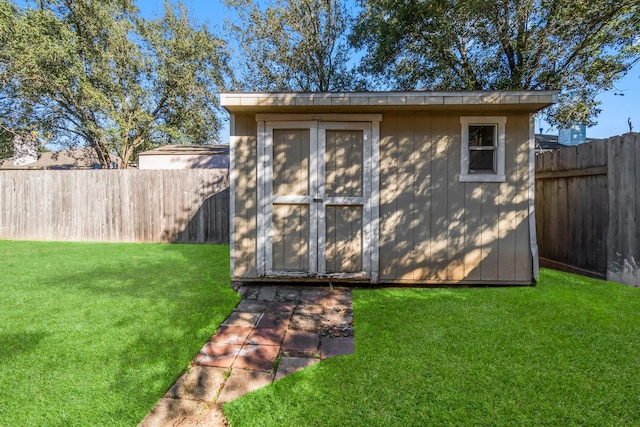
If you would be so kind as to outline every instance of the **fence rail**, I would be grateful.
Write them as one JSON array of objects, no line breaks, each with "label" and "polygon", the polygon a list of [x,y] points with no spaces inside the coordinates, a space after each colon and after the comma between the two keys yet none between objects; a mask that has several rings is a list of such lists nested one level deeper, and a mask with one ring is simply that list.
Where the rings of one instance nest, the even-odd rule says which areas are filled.
[{"label": "fence rail", "polygon": [[133,242],[229,243],[229,196],[227,172],[213,169],[192,169],[188,170],[83,170],[61,171],[0,171],[0,239]]},{"label": "fence rail", "polygon": [[541,264],[566,269],[640,287],[640,134],[631,133],[536,155],[536,212],[537,234]]}]

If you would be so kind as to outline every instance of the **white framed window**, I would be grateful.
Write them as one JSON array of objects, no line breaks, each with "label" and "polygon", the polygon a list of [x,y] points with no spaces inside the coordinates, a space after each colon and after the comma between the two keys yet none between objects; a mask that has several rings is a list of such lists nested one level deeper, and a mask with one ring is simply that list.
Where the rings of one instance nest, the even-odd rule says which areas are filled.
[{"label": "white framed window", "polygon": [[461,167],[460,182],[506,182],[505,169],[505,138],[506,116],[486,116],[466,117],[460,117],[461,129]]}]

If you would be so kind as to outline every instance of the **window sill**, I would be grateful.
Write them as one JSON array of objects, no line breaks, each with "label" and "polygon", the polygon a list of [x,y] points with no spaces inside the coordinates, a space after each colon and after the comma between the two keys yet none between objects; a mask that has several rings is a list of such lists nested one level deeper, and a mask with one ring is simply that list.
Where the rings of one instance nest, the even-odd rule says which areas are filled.
[{"label": "window sill", "polygon": [[506,182],[506,176],[497,174],[461,174],[459,180],[461,182],[495,182],[497,183],[502,182]]}]

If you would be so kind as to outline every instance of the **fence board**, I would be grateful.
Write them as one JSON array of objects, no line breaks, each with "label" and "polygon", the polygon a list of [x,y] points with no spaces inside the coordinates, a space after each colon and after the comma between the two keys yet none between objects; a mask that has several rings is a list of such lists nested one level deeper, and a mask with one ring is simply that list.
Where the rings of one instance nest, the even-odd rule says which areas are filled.
[{"label": "fence board", "polygon": [[555,151],[538,154],[536,160],[536,207],[537,228],[540,256],[547,265],[569,269],[640,287],[640,182],[640,134],[635,133],[588,143]]},{"label": "fence board", "polygon": [[227,171],[208,169],[190,170],[85,170],[63,171],[0,171],[0,239],[35,240],[150,242],[229,243],[229,200]]}]

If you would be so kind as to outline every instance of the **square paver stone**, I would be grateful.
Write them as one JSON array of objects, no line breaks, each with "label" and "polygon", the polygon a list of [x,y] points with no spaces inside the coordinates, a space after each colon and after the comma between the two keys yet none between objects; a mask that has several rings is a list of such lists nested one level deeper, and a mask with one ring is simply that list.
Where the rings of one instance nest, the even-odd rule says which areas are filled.
[{"label": "square paver stone", "polygon": [[261,288],[257,298],[257,300],[262,301],[274,301],[277,293],[278,289],[277,287],[267,286],[265,286]]},{"label": "square paver stone", "polygon": [[182,398],[194,400],[208,401],[212,402],[225,380],[224,376],[227,368],[200,366],[193,366],[190,370],[179,378],[169,390],[164,397],[177,399]]},{"label": "square paver stone", "polygon": [[263,313],[238,312],[234,312],[221,324],[224,326],[248,326],[253,327],[258,321],[262,314]]},{"label": "square paver stone", "polygon": [[287,313],[273,313],[265,312],[256,325],[255,328],[269,328],[286,329],[290,323],[290,319],[291,315]]},{"label": "square paver stone", "polygon": [[294,313],[299,314],[309,315],[318,314],[322,314],[325,308],[321,304],[301,303],[295,308]]},{"label": "square paver stone", "polygon": [[254,329],[246,340],[246,344],[272,345],[277,346],[281,344],[285,334],[286,329],[280,328],[262,328],[258,329]]},{"label": "square paver stone", "polygon": [[300,331],[292,330],[288,330],[283,342],[282,347],[283,352],[290,352],[297,353],[301,352],[310,353],[318,352],[319,336],[317,332]]},{"label": "square paver stone", "polygon": [[241,286],[239,287],[238,287],[237,291],[241,296],[244,300],[257,300],[260,291],[260,287]]},{"label": "square paver stone", "polygon": [[[224,418],[213,416],[212,411],[220,411],[216,406],[205,402],[186,399],[182,399],[162,398],[141,422],[138,427],[188,426],[195,425],[206,425],[201,423],[207,422],[206,426],[224,426]],[[222,422],[220,424],[214,421],[216,418]]]},{"label": "square paver stone", "polygon": [[296,306],[297,303],[293,302],[279,301],[272,301],[274,302],[269,302],[267,307],[265,311],[271,313],[287,313],[291,314]]},{"label": "square paver stone", "polygon": [[291,319],[290,326],[291,329],[299,330],[304,331],[314,331],[320,328],[321,324],[321,315],[314,315],[294,314]]},{"label": "square paver stone", "polygon": [[280,361],[276,375],[274,380],[278,380],[284,377],[314,364],[318,363],[321,360],[317,358],[299,357],[282,357]]},{"label": "square paver stone", "polygon": [[325,295],[318,303],[322,304],[327,307],[336,306],[352,306],[352,297],[350,291],[343,291],[335,290],[329,294]]},{"label": "square paver stone", "polygon": [[233,344],[223,344],[207,342],[195,358],[195,362],[204,366],[213,366],[227,368],[231,366],[237,355],[240,351],[243,345]]},{"label": "square paver stone", "polygon": [[310,289],[303,289],[301,292],[301,302],[305,303],[316,304],[321,304],[324,298],[331,292],[329,288],[314,288]]},{"label": "square paver stone", "polygon": [[227,402],[264,386],[271,384],[274,378],[273,374],[266,372],[247,371],[240,369],[233,369],[219,396],[217,401],[219,404]]},{"label": "square paver stone", "polygon": [[237,312],[255,312],[260,313],[264,312],[269,302],[263,301],[242,300],[238,305],[235,310]]},{"label": "square paver stone", "polygon": [[353,324],[353,319],[351,315],[349,315],[345,312],[337,312],[329,311],[322,316],[321,321],[324,326],[330,325],[339,326],[347,326]]},{"label": "square paver stone", "polygon": [[273,367],[276,358],[279,352],[279,346],[258,345],[250,344],[245,344],[238,354],[232,368],[246,369],[256,371],[270,371]]},{"label": "square paver stone", "polygon": [[251,326],[221,326],[218,331],[215,335],[211,337],[210,341],[215,343],[236,344],[243,344],[246,339],[253,329]]},{"label": "square paver stone", "polygon": [[296,302],[300,300],[301,291],[296,289],[282,288],[278,290],[277,295],[275,300],[281,302]]},{"label": "square paver stone", "polygon": [[355,353],[355,342],[353,337],[341,337],[337,338],[322,338],[320,345],[320,354],[322,359],[326,359],[328,358],[342,355],[353,354]]}]

